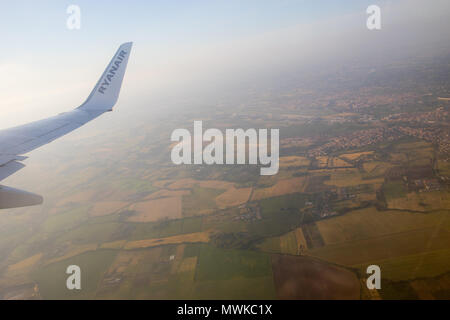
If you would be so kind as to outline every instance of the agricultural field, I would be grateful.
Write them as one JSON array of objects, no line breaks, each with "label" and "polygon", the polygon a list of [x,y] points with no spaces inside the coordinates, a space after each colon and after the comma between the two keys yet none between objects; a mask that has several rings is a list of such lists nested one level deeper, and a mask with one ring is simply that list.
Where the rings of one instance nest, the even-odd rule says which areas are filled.
[{"label": "agricultural field", "polygon": [[374,161],[372,161],[368,162],[364,162],[363,164],[363,168],[369,176],[374,177],[384,176],[384,175],[388,169],[389,170],[392,166],[393,165],[388,162]]},{"label": "agricultural field", "polygon": [[128,204],[127,202],[117,201],[104,201],[100,202],[96,202],[90,210],[90,215],[95,217],[98,216],[102,216],[114,213],[127,206]]},{"label": "agricultural field", "polygon": [[223,193],[217,196],[215,199],[216,204],[219,209],[223,209],[228,207],[232,207],[242,205],[248,201],[252,192],[252,188],[237,188],[233,187],[228,189]]},{"label": "agricultural field", "polygon": [[358,278],[355,273],[344,268],[324,263],[314,259],[306,257],[299,257],[287,255],[272,255],[272,263],[274,275],[274,280],[278,299],[285,299],[289,300],[298,299],[359,299],[360,295],[360,284]]},{"label": "agricultural field", "polygon": [[193,187],[190,194],[182,197],[182,217],[188,217],[207,214],[214,212],[214,210],[218,208],[216,203],[215,198],[222,194],[226,190],[220,189],[201,187]]},{"label": "agricultural field", "polygon": [[[159,128],[150,135],[145,126],[129,137],[139,137],[139,144],[120,144],[120,157],[113,157],[115,148],[105,143],[96,157],[87,154],[82,163],[92,169],[77,177],[78,165],[72,164],[60,169],[70,179],[65,188],[44,186],[52,191],[42,207],[26,208],[0,215],[0,298],[23,296],[32,299],[393,299],[448,299],[450,295],[450,164],[434,142],[399,135],[396,124],[373,129],[368,117],[357,123],[349,122],[347,117],[359,117],[357,112],[339,112],[314,106],[299,117],[294,102],[289,103],[293,112],[279,112],[278,102],[267,101],[273,111],[267,119],[257,113],[243,116],[238,111],[234,117],[224,114],[217,127],[224,126],[238,118],[243,127],[256,127],[263,122],[281,129],[280,173],[272,176],[260,176],[260,165],[222,166],[218,165],[178,166],[167,164],[170,150],[166,144],[167,128]],[[72,263],[82,268],[82,292],[72,292],[65,289],[66,269]],[[367,265],[379,265],[382,273],[382,289],[374,291],[366,288]],[[50,162],[33,168],[43,175],[55,176]],[[167,126],[180,127],[183,119],[168,121]],[[334,98],[326,101],[335,107],[346,104]],[[394,127],[392,136],[379,138]],[[205,110],[204,119],[214,119]]]},{"label": "agricultural field", "polygon": [[420,193],[414,192],[408,193],[402,197],[393,198],[388,200],[387,204],[389,209],[407,210],[411,211],[426,212],[439,210],[442,208],[447,208],[450,204],[450,193],[445,191],[434,191],[432,192],[424,192]]},{"label": "agricultural field", "polygon": [[67,230],[75,226],[77,226],[84,222],[88,219],[88,207],[78,207],[73,209],[66,211],[62,213],[52,215],[47,218],[41,227],[44,232],[48,233],[63,230]]},{"label": "agricultural field", "polygon": [[340,157],[346,160],[351,161],[359,160],[359,159],[370,156],[371,155],[375,152],[373,151],[366,151],[366,152],[348,153],[340,155]]},{"label": "agricultural field", "polygon": [[308,182],[308,179],[305,177],[297,177],[299,178],[294,178],[282,180],[277,181],[273,186],[265,188],[261,188],[255,189],[253,193],[252,200],[257,200],[279,196],[291,193],[295,193],[304,192]]},{"label": "agricultural field", "polygon": [[[46,299],[87,299],[94,298],[96,294],[97,286],[103,274],[112,262],[117,252],[113,250],[100,250],[98,251],[91,251],[57,262],[39,268],[31,273],[31,277],[38,284],[40,295]],[[66,285],[66,278],[67,276],[65,272],[68,265],[78,265],[84,273],[81,282],[81,286],[84,290],[67,290]]]},{"label": "agricultural field", "polygon": [[305,254],[339,264],[364,270],[368,265],[376,264],[381,266],[387,279],[398,281],[419,278],[427,275],[436,276],[446,271],[449,260],[447,244],[450,240],[450,218],[448,211],[444,211],[428,214],[415,213],[398,211],[378,211],[374,207],[361,210],[354,211],[343,216],[321,221],[316,223],[325,243],[324,247],[310,249]]},{"label": "agricultural field", "polygon": [[136,203],[130,206],[130,210],[134,210],[135,214],[129,217],[127,221],[134,222],[152,222],[157,221],[163,219],[178,219],[182,217],[182,197],[170,197],[168,198],[162,198],[154,200],[150,200]]},{"label": "agricultural field", "polygon": [[151,200],[161,198],[181,197],[190,194],[190,190],[174,190],[162,189],[152,193],[143,199],[146,200]]},{"label": "agricultural field", "polygon": [[342,159],[337,157],[332,157],[322,156],[316,158],[315,161],[317,168],[323,169],[324,168],[337,168],[348,167],[352,167],[353,165],[345,160]]},{"label": "agricultural field", "polygon": [[307,242],[303,233],[302,228],[298,228],[293,231],[289,232],[278,237],[274,237],[266,238],[262,243],[257,246],[260,250],[264,252],[275,253],[287,254],[292,255],[301,255],[307,247]]},{"label": "agricultural field", "polygon": [[450,162],[441,160],[438,160],[438,170],[439,174],[445,177],[450,178]]},{"label": "agricultural field", "polygon": [[[205,297],[208,291],[216,299],[229,299],[235,297],[242,299],[249,298],[254,296],[263,299],[273,298],[275,294],[275,290],[273,286],[272,274],[270,256],[266,254],[249,251],[222,249],[218,249],[208,245],[201,245],[199,249],[198,263],[195,277],[196,281],[194,292],[194,296]],[[217,289],[211,292],[211,288],[215,286]],[[237,291],[232,290],[237,288]]]},{"label": "agricultural field", "polygon": [[200,243],[204,242],[205,243],[209,242],[209,232],[199,232],[197,233],[191,233],[180,235],[162,238],[157,238],[145,240],[141,240],[131,241],[126,243],[123,248],[126,249],[132,249],[152,247],[164,245],[180,244],[185,243]]},{"label": "agricultural field", "polygon": [[305,167],[309,166],[311,162],[308,158],[299,156],[287,156],[285,157],[281,157],[279,161],[281,162],[279,164],[280,168],[300,167]]},{"label": "agricultural field", "polygon": [[361,185],[366,184],[378,184],[383,182],[385,178],[379,177],[377,178],[367,177],[356,168],[347,168],[343,169],[338,169],[323,171],[322,172],[330,175],[330,179],[324,183],[327,185],[339,187],[348,187]]}]

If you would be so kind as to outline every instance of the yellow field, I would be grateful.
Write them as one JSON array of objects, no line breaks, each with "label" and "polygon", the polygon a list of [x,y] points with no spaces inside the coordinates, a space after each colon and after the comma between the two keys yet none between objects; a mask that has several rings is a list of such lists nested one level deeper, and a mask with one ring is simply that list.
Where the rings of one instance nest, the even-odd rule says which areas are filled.
[{"label": "yellow field", "polygon": [[275,253],[280,253],[280,238],[278,237],[268,237],[270,238],[265,238],[263,242],[257,245],[257,248],[264,252]]},{"label": "yellow field", "polygon": [[177,270],[178,274],[179,273],[194,271],[196,267],[197,263],[197,257],[191,257],[187,258],[184,258],[181,262]]},{"label": "yellow field", "polygon": [[408,280],[421,278],[434,277],[450,271],[450,249],[443,249],[445,250],[440,250],[392,258],[393,259],[379,260],[371,261],[363,265],[357,265],[353,266],[364,272],[368,265],[373,264],[380,266],[384,278],[398,281],[403,280]]},{"label": "yellow field", "polygon": [[363,167],[365,171],[370,173],[372,171],[381,164],[381,162],[375,161],[371,162],[365,162],[363,165]]},{"label": "yellow field", "polygon": [[[361,296],[361,300],[382,300],[380,293],[379,294],[378,290],[372,290],[367,288],[367,283],[366,285],[367,278],[365,277],[361,277],[360,280]],[[365,271],[361,274],[365,274],[366,270],[362,270]]]},{"label": "yellow field", "polygon": [[449,192],[443,191],[432,191],[428,192],[424,192],[418,193],[414,192],[406,194],[406,197],[391,199],[388,202],[388,208],[391,209],[407,210],[423,212],[438,210],[442,208],[450,208],[450,196]]},{"label": "yellow field", "polygon": [[174,182],[170,184],[167,188],[170,189],[174,190],[181,189],[190,189],[194,187],[195,186],[203,187],[204,188],[223,189],[227,189],[231,188],[235,185],[234,184],[230,182],[218,180],[197,180],[189,178],[185,179],[181,179]]},{"label": "yellow field", "polygon": [[397,150],[409,150],[416,149],[421,150],[425,148],[430,148],[431,144],[427,142],[423,141],[418,141],[416,142],[411,142],[399,144],[396,147]]},{"label": "yellow field", "polygon": [[282,139],[280,144],[281,148],[302,147],[307,147],[313,144],[312,140],[310,138],[306,138],[300,139],[302,138],[297,138],[297,139],[290,141],[287,139]]},{"label": "yellow field", "polygon": [[344,187],[355,186],[363,184],[378,184],[383,182],[384,178],[365,179],[359,171],[358,169],[354,168],[347,168],[343,169],[336,169],[327,171],[330,175],[330,179],[324,182],[328,185],[333,185],[339,187]]},{"label": "yellow field", "polygon": [[8,268],[2,274],[0,278],[0,289],[4,287],[12,286],[24,283],[29,282],[29,274],[33,269],[40,261],[43,255],[42,252],[34,255],[16,263],[8,266]]},{"label": "yellow field", "polygon": [[279,237],[280,245],[280,252],[286,254],[297,255],[298,253],[298,248],[295,231],[293,231]]},{"label": "yellow field", "polygon": [[407,143],[401,144],[396,146],[396,148],[400,153],[401,151],[408,161],[409,165],[414,166],[421,166],[428,165],[432,164],[432,160],[434,155],[434,150],[432,145],[427,142],[422,141],[420,142]]},{"label": "yellow field", "polygon": [[75,194],[65,197],[56,204],[56,206],[63,206],[70,203],[74,202],[75,203],[84,203],[89,202],[90,199],[95,195],[95,191],[93,190],[85,190]]},{"label": "yellow field", "polygon": [[281,236],[277,237],[272,237],[265,239],[266,240],[257,247],[263,251],[273,253],[278,253],[294,255],[298,255],[302,254],[307,247],[306,241],[301,228],[298,228]]},{"label": "yellow field", "polygon": [[390,163],[386,162],[376,161],[372,161],[370,162],[365,162],[363,165],[363,169],[368,173],[372,175],[384,175],[384,173],[393,166]]},{"label": "yellow field", "polygon": [[174,181],[172,180],[158,180],[154,182],[153,181],[153,186],[157,187],[158,188],[164,188],[168,185]]},{"label": "yellow field", "polygon": [[267,188],[263,188],[255,189],[251,200],[257,200],[265,198],[273,197],[291,193],[304,192],[306,188],[307,184],[307,177],[298,177],[296,178],[292,178],[278,181],[272,186]]},{"label": "yellow field", "polygon": [[338,117],[345,117],[358,116],[358,114],[357,113],[345,112],[341,112],[343,113],[339,113],[323,116],[323,118],[328,119],[332,119]]},{"label": "yellow field", "polygon": [[221,189],[228,189],[234,187],[234,183],[229,182],[225,181],[217,180],[200,180],[202,181],[197,181],[197,185],[204,188]]},{"label": "yellow field", "polygon": [[252,188],[238,188],[232,187],[226,191],[215,198],[215,201],[219,209],[235,206],[237,206],[247,202],[251,194]]},{"label": "yellow field", "polygon": [[153,200],[146,201],[142,202],[138,202],[130,206],[130,209],[136,211],[136,214],[128,218],[127,221],[134,222],[148,222],[157,221],[164,218],[173,219],[177,219],[182,217],[182,197],[170,197],[168,198],[164,198]]},{"label": "yellow field", "polygon": [[349,167],[353,167],[351,166],[353,165],[346,161],[336,157],[318,156],[320,157],[316,157],[318,167],[320,168],[324,168]]},{"label": "yellow field", "polygon": [[[357,194],[356,200],[359,201],[375,201],[377,196],[376,193],[376,191],[373,192],[363,193],[361,193]],[[374,190],[376,190],[380,188],[381,186],[381,184],[373,184]]]},{"label": "yellow field", "polygon": [[352,165],[346,161],[336,157],[330,157],[328,160],[328,167],[332,168],[337,167],[351,167]]},{"label": "yellow field", "polygon": [[407,157],[405,154],[401,153],[390,153],[389,156],[392,161],[397,162],[406,162],[408,158]]},{"label": "yellow field", "polygon": [[336,210],[348,208],[348,209],[360,207],[361,206],[361,202],[362,200],[357,197],[357,198],[356,198],[349,200],[340,201],[335,203],[334,208]]},{"label": "yellow field", "polygon": [[9,266],[8,265],[7,271],[7,275],[11,275],[9,274],[14,273],[26,272],[34,266],[41,258],[43,254],[39,253],[34,255],[16,263]]},{"label": "yellow field", "polygon": [[307,247],[307,243],[302,230],[301,228],[298,228],[293,231],[295,235],[297,244],[297,251],[298,253],[302,253]]},{"label": "yellow field", "polygon": [[124,245],[126,242],[126,240],[119,240],[117,241],[107,242],[100,245],[100,248],[103,249],[121,249]]},{"label": "yellow field", "polygon": [[419,254],[433,251],[447,249],[450,242],[450,233],[441,229],[428,228],[428,229],[415,230],[402,233],[364,239],[356,241],[343,242],[309,250],[305,254],[336,263],[349,266],[360,265],[367,265],[374,261],[384,260],[406,256]]},{"label": "yellow field", "polygon": [[427,158],[431,158],[433,157],[434,149],[430,144],[428,147],[423,147],[416,149],[413,151],[416,156],[419,157]]},{"label": "yellow field", "polygon": [[289,167],[282,167],[284,168],[280,168],[279,172],[275,175],[260,176],[258,180],[257,186],[260,188],[265,188],[273,186],[279,181],[295,178],[294,174],[302,172],[307,172],[309,168],[303,167],[305,168],[296,168],[296,170],[290,170]]},{"label": "yellow field", "polygon": [[317,165],[320,168],[326,168],[328,164],[328,157],[326,156],[318,156],[320,157],[316,157]]},{"label": "yellow field", "polygon": [[173,197],[180,197],[184,195],[189,195],[191,191],[187,190],[171,190],[163,189],[152,193],[143,199],[146,200],[151,200],[160,198]]},{"label": "yellow field", "polygon": [[133,270],[132,266],[133,267],[138,265],[142,260],[151,261],[158,261],[161,253],[161,248],[157,247],[158,248],[153,248],[148,250],[142,251],[126,251],[122,250],[117,254],[115,259],[107,271],[106,276],[109,274],[126,273],[129,271]]},{"label": "yellow field", "polygon": [[280,160],[280,168],[289,167],[296,167],[309,166],[310,162],[310,160],[304,157],[298,156],[287,156],[285,157],[281,157]]},{"label": "yellow field", "polygon": [[192,243],[205,243],[209,242],[210,238],[210,232],[196,232],[198,233],[193,233],[174,236],[170,237],[153,239],[140,240],[127,242],[123,249],[133,249],[153,247],[158,246],[171,244]]},{"label": "yellow field", "polygon": [[374,153],[374,151],[366,151],[368,152],[351,153],[347,154],[343,154],[338,157],[340,157],[346,159],[344,160],[349,160],[351,161],[356,160],[364,156],[370,155]]},{"label": "yellow field", "polygon": [[439,274],[445,271],[450,271],[450,257],[448,245],[450,241],[450,213],[447,211],[425,214],[396,211],[377,211],[374,207],[351,212],[344,215],[320,221],[316,223],[325,243],[324,247],[307,250],[306,254],[339,264],[356,267],[363,269],[372,263],[382,266],[383,276],[398,280],[406,278],[432,276]]},{"label": "yellow field", "polygon": [[92,216],[102,216],[110,214],[115,212],[125,207],[128,203],[120,201],[106,201],[102,202],[96,202],[92,208],[91,207],[90,214]]},{"label": "yellow field", "polygon": [[96,244],[89,244],[87,245],[73,246],[70,251],[61,256],[51,259],[45,262],[45,266],[51,264],[55,262],[61,261],[74,256],[90,251],[93,251],[97,249],[98,245]]},{"label": "yellow field", "polygon": [[427,146],[420,147],[410,150],[405,150],[405,154],[406,152],[410,158],[426,158],[430,159],[433,158],[434,154],[434,148],[429,144],[425,145]]},{"label": "yellow field", "polygon": [[438,212],[430,214],[421,214],[397,211],[379,211],[373,207],[357,210],[347,213],[347,214],[315,222],[326,244],[332,244],[355,241],[369,238],[385,236],[391,234],[402,233],[413,230],[418,230],[426,228],[432,228],[436,226],[442,226],[450,230],[450,214],[445,212]]},{"label": "yellow field", "polygon": [[450,177],[450,162],[441,160],[438,160],[438,168],[439,174],[443,176]]},{"label": "yellow field", "polygon": [[173,274],[177,272],[179,268],[182,263],[184,254],[184,250],[186,246],[183,244],[176,246],[175,253],[173,254],[174,258],[172,261],[171,268],[170,266],[171,270],[170,272]]}]

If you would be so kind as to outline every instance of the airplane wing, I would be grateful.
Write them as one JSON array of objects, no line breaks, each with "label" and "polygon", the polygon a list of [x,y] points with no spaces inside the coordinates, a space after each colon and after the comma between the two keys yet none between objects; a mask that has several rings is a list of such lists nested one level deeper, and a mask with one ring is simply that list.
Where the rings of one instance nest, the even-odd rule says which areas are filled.
[{"label": "airplane wing", "polygon": [[[77,108],[71,111],[59,114],[59,115],[27,124],[7,129],[0,130],[0,181],[11,175],[24,167],[24,164],[20,162],[28,157],[22,155],[27,153],[64,135],[74,130],[104,113],[112,110],[118,98],[122,82],[130,53],[133,44],[129,42],[121,45],[115,54],[85,102]],[[13,199],[16,193],[18,197],[34,195],[27,192],[11,188],[0,186],[0,209],[14,207],[14,202],[21,202]]]}]

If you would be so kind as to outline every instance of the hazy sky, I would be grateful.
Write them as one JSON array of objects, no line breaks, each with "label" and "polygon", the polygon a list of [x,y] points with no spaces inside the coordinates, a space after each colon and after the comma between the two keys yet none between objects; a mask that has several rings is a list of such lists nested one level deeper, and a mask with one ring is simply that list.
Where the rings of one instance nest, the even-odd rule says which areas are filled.
[{"label": "hazy sky", "polygon": [[[0,34],[3,44],[0,54],[0,129],[72,109],[84,101],[119,44],[133,40],[134,45],[117,111],[125,114],[136,108],[159,108],[152,99],[170,92],[174,96],[193,87],[206,88],[220,80],[231,80],[263,74],[270,77],[271,72],[291,66],[331,64],[342,60],[363,56],[388,56],[394,52],[430,54],[449,48],[449,0],[420,1],[416,0],[380,1],[353,0],[347,1],[256,0],[190,1],[186,0],[144,1],[29,1],[4,2],[0,11]],[[366,7],[371,4],[378,4],[382,10],[382,30],[373,32],[366,30]],[[71,3],[81,7],[81,30],[67,30],[67,8]]]}]

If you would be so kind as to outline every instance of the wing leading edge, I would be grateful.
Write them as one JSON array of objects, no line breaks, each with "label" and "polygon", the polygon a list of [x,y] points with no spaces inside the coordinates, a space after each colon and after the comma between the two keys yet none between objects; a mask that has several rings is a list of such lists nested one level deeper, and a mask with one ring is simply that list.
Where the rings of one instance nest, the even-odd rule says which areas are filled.
[{"label": "wing leading edge", "polygon": [[[113,57],[92,91],[84,103],[74,110],[60,114],[56,116],[7,129],[0,130],[0,181],[24,167],[20,161],[28,158],[22,155],[27,153],[64,135],[76,129],[106,112],[111,111],[117,101],[132,46],[132,42],[128,42],[121,45]],[[38,204],[41,196],[34,195],[23,191],[2,186],[0,186],[0,208],[7,208]],[[11,203],[14,198],[18,200]],[[7,204],[5,199],[9,199]],[[13,204],[17,202],[16,206]]]},{"label": "wing leading edge", "polygon": [[7,129],[0,130],[0,181],[16,171],[19,166],[11,164],[26,158],[21,155],[29,152],[62,136],[74,130],[99,116],[105,112],[110,111],[117,101],[132,45],[131,41],[121,45],[115,54],[97,83],[85,102],[77,108],[71,111],[52,117],[27,124]]}]

